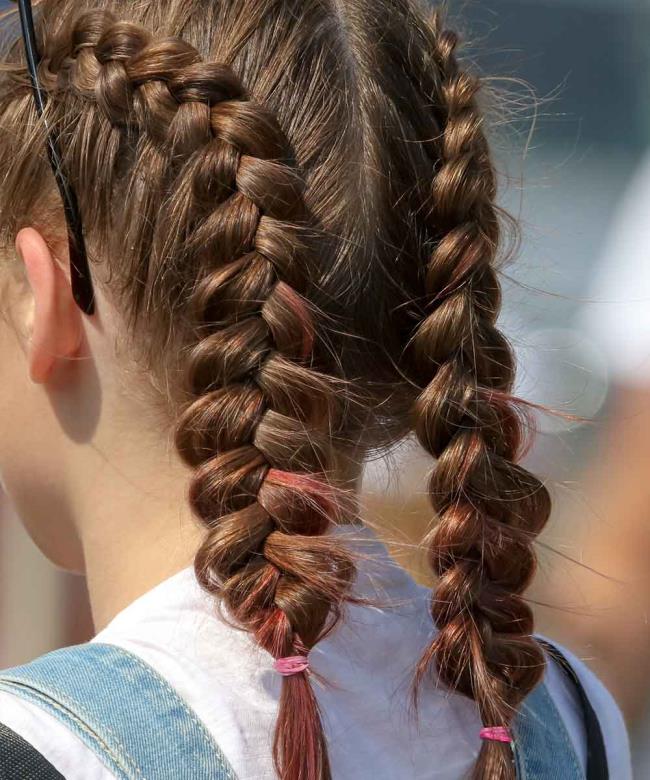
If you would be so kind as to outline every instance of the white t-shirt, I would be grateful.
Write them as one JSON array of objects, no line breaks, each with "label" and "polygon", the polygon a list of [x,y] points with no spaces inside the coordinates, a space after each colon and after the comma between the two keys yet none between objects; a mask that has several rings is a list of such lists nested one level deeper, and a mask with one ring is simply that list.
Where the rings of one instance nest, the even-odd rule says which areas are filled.
[{"label": "white t-shirt", "polygon": [[[470,771],[480,746],[479,733],[481,726],[474,703],[429,683],[421,694],[419,727],[408,715],[413,667],[434,631],[428,607],[430,594],[392,561],[385,547],[368,528],[350,527],[336,529],[344,541],[362,554],[355,593],[378,602],[377,606],[351,606],[343,623],[311,652],[312,668],[333,684],[327,687],[315,683],[316,696],[321,706],[334,778],[384,780],[458,780]],[[126,608],[93,640],[114,644],[139,656],[168,680],[207,726],[241,780],[272,780],[275,776],[271,755],[281,678],[272,669],[272,658],[254,644],[248,634],[234,629],[217,616],[214,602],[201,590],[190,568],[159,585]],[[39,750],[68,780],[108,780],[113,776],[80,739],[39,708],[7,693],[0,693],[0,720]],[[581,662],[569,656],[602,722],[612,779],[631,780],[628,740],[620,712],[608,692]],[[551,666],[546,674],[549,691],[562,716],[583,767],[586,760],[585,732],[576,692],[557,667]]]}]

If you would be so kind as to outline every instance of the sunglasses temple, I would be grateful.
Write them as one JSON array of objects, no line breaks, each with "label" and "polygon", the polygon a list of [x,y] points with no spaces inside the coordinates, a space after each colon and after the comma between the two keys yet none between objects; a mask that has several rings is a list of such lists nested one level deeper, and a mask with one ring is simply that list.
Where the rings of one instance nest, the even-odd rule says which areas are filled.
[{"label": "sunglasses temple", "polygon": [[[94,313],[94,295],[78,204],[75,193],[69,185],[65,176],[57,143],[54,135],[46,125],[48,152],[49,161],[63,202],[66,221],[68,228],[68,235],[72,293],[75,301],[81,310],[90,315]],[[26,58],[36,109],[39,117],[43,117],[47,99],[38,79],[38,67],[41,60],[36,42],[31,3],[27,0],[18,0],[19,12]]]}]

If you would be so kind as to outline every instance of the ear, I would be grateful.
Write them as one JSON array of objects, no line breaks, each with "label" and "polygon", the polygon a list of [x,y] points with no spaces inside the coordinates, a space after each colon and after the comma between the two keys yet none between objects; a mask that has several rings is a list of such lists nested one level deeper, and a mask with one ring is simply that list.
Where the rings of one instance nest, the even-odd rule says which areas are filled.
[{"label": "ear", "polygon": [[33,298],[30,327],[31,339],[28,354],[30,377],[37,384],[46,382],[58,360],[73,357],[80,347],[83,330],[81,313],[74,301],[69,280],[57,262],[41,234],[33,228],[25,228],[20,230],[16,238],[16,252],[22,260]]}]

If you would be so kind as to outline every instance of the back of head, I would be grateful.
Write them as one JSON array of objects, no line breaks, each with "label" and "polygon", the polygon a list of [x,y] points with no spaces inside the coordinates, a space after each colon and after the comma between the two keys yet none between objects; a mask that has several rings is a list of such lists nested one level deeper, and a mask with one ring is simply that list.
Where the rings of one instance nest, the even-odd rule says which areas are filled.
[{"label": "back of head", "polygon": [[[531,543],[549,516],[548,495],[541,484],[518,465],[523,427],[511,394],[515,366],[508,344],[496,328],[501,296],[496,267],[501,242],[495,178],[477,97],[482,82],[457,64],[455,35],[409,0],[162,0],[88,2],[45,0],[39,4],[40,78],[50,97],[43,123],[37,120],[19,45],[9,54],[0,85],[1,238],[7,246],[23,224],[61,225],[60,207],[46,156],[44,124],[58,134],[67,173],[78,195],[94,274],[123,321],[131,345],[165,393],[180,455],[193,471],[189,500],[207,532],[195,564],[201,585],[223,601],[233,619],[275,658],[306,654],[334,626],[350,594],[355,563],[326,531],[351,510],[334,468],[343,459],[358,459],[413,432],[437,462],[429,487],[437,521],[426,543],[440,585],[431,607],[439,630],[416,673],[419,678],[434,671],[446,685],[476,700],[485,726],[507,726],[543,673],[543,655],[532,638],[532,613],[521,597],[535,570]],[[308,673],[285,677],[275,742],[277,772],[287,780],[315,780],[331,776],[320,719]],[[475,774],[483,780],[515,777],[509,746],[485,741]]]}]

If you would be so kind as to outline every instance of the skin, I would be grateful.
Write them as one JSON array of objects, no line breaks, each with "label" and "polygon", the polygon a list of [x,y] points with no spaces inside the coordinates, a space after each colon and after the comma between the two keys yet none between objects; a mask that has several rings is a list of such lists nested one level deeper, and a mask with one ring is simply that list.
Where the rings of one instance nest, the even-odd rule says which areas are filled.
[{"label": "skin", "polygon": [[[2,482],[30,536],[45,555],[59,567],[86,575],[95,629],[100,630],[124,607],[159,583],[191,564],[204,532],[192,516],[186,498],[189,473],[176,454],[171,426],[152,399],[150,385],[120,343],[121,322],[100,285],[96,283],[97,314],[87,318],[74,303],[68,273],[68,260],[56,248],[65,245],[28,226],[16,236],[15,253],[1,279],[5,316],[0,322],[0,358],[3,368],[3,381],[0,385],[0,472]],[[349,488],[358,489],[361,470],[355,458],[343,457],[338,465],[338,479]]]},{"label": "skin", "polygon": [[4,278],[5,319],[0,324],[0,355],[4,376],[0,388],[0,471],[3,483],[32,539],[49,559],[65,569],[87,574],[94,624],[99,629],[134,599],[191,563],[201,535],[185,500],[187,472],[176,456],[168,427],[156,420],[148,393],[133,391],[128,382],[136,379],[115,347],[118,321],[98,288],[98,315],[86,318],[74,304],[65,264],[56,258],[42,234],[32,227],[21,230],[16,239],[17,261]]}]

